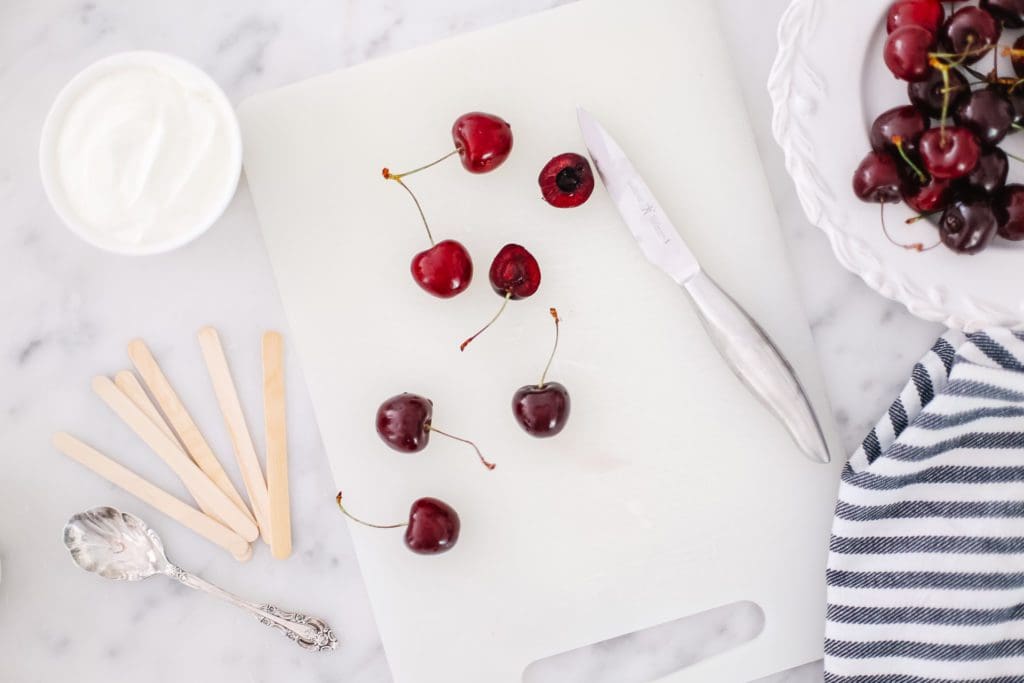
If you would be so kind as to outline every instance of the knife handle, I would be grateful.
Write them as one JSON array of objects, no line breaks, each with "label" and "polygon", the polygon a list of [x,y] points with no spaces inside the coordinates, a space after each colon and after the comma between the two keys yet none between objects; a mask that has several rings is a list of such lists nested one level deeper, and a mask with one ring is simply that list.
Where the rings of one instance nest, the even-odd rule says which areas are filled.
[{"label": "knife handle", "polygon": [[830,456],[823,432],[804,390],[789,363],[764,331],[744,309],[702,271],[683,284],[702,322],[716,348],[736,375],[785,426],[800,449],[810,459],[819,463],[829,463]]}]

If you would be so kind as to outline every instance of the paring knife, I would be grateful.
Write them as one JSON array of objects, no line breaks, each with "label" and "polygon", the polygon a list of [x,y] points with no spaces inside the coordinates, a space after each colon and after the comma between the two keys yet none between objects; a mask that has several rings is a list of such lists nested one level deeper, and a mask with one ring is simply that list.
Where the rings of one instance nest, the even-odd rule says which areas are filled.
[{"label": "paring knife", "polygon": [[647,259],[666,273],[688,293],[705,328],[717,349],[736,375],[783,423],[802,452],[814,462],[829,463],[830,457],[828,447],[819,423],[804,390],[789,363],[757,322],[707,275],[621,148],[600,124],[585,109],[577,108],[578,120],[586,146],[600,176],[614,203]]}]

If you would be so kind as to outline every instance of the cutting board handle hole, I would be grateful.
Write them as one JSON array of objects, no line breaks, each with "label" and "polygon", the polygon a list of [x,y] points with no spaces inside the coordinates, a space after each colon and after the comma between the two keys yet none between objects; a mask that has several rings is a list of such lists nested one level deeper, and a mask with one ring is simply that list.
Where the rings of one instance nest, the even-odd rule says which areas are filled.
[{"label": "cutting board handle hole", "polygon": [[524,672],[523,683],[647,683],[684,669],[713,656],[720,655],[754,639],[762,632],[765,621],[764,610],[752,601],[740,601],[719,607],[541,659],[530,664]]}]

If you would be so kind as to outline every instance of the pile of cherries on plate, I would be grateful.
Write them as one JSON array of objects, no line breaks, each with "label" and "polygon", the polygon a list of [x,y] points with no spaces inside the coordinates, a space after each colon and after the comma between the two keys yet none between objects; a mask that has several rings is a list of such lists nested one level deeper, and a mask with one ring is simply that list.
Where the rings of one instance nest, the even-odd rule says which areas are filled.
[{"label": "pile of cherries on plate", "polygon": [[[496,115],[473,111],[457,118],[452,128],[454,149],[436,161],[400,174],[383,168],[383,178],[397,182],[412,198],[427,233],[431,246],[413,256],[410,268],[413,279],[426,293],[447,300],[468,289],[474,269],[469,252],[460,242],[451,239],[435,242],[420,202],[403,179],[458,154],[465,170],[475,174],[491,172],[503,164],[511,152],[513,140],[510,124]],[[384,443],[397,452],[416,453],[426,449],[431,433],[437,433],[469,445],[486,468],[493,471],[495,464],[488,462],[474,442],[442,431],[433,424],[433,401],[409,392],[385,399],[376,412],[376,431]],[[533,437],[550,437],[562,432],[570,414],[570,396],[563,384],[546,380],[557,347],[560,321],[556,309],[550,308],[555,327],[554,346],[538,383],[521,386],[512,397],[512,414],[519,425]],[[343,506],[341,491],[335,499],[340,510],[356,522],[373,528],[405,528],[405,545],[418,554],[438,554],[451,549],[457,543],[461,524],[458,514],[450,505],[436,498],[424,497],[413,502],[407,522],[385,525],[372,524],[355,517]],[[497,314],[480,330],[460,344],[462,351],[500,316],[510,301],[530,297],[539,289],[542,274],[536,258],[522,245],[508,243],[494,257],[489,272],[490,287],[503,299]],[[543,199],[556,208],[571,208],[585,203],[594,189],[594,178],[589,162],[580,154],[566,153],[552,158],[541,170],[538,181]]]},{"label": "pile of cherries on plate", "polygon": [[[938,223],[939,241],[955,252],[972,255],[986,248],[997,235],[1009,240],[1024,240],[1024,185],[1007,183],[1010,160],[1023,161],[1000,147],[1006,137],[1024,128],[1024,35],[1007,45],[1007,30],[1024,28],[1024,0],[980,0],[978,5],[961,2],[945,3],[935,0],[902,0],[892,3],[887,18],[887,36],[883,56],[888,69],[898,78],[908,82],[909,104],[883,112],[870,127],[871,151],[853,174],[853,190],[861,200],[883,204],[904,201],[919,215],[908,222],[926,218]],[[896,244],[922,251],[925,244]],[[1000,63],[1000,57],[1009,57],[1012,69]]]}]

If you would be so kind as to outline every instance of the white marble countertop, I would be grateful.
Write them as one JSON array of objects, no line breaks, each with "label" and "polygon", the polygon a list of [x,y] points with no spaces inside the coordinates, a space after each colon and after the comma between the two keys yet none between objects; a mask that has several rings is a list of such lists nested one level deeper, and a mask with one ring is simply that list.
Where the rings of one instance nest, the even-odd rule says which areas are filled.
[{"label": "white marble countertop", "polygon": [[[62,428],[99,443],[114,456],[141,452],[137,438],[115,422],[88,389],[89,378],[126,367],[125,343],[137,335],[148,340],[216,451],[231,451],[193,335],[210,322],[221,329],[251,423],[259,426],[259,332],[286,327],[245,183],[220,224],[195,244],[167,256],[134,259],[103,254],[71,237],[47,205],[36,170],[38,133],[47,108],[61,85],[91,61],[119,50],[146,48],[178,53],[209,71],[235,102],[254,92],[559,4],[558,0],[307,0],[237,0],[225,1],[8,0],[0,5],[0,283],[0,313],[5,322],[0,340],[0,561],[0,680],[16,683],[63,680],[92,681],[331,681],[385,683],[391,679],[342,517],[321,503],[335,494],[300,372],[292,357],[288,376],[295,553],[287,562],[276,562],[264,546],[243,570],[229,558],[212,556],[206,543],[55,453],[49,444],[50,433]],[[775,25],[787,0],[722,0],[723,17],[812,325],[844,444],[852,449],[889,401],[939,330],[878,296],[836,263],[824,237],[806,222],[770,133],[771,107],[763,86],[774,54]],[[158,579],[129,587],[107,583],[73,568],[60,542],[60,529],[72,512],[108,503],[142,514],[161,532],[173,560],[240,594],[322,616],[334,626],[344,644],[332,655],[307,655],[236,611]],[[750,630],[749,619],[736,613],[673,626],[574,656],[529,676],[530,683],[630,683],[700,658]],[[161,463],[135,456],[132,466],[183,496]],[[765,680],[808,683],[822,679],[818,663]]]}]

